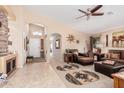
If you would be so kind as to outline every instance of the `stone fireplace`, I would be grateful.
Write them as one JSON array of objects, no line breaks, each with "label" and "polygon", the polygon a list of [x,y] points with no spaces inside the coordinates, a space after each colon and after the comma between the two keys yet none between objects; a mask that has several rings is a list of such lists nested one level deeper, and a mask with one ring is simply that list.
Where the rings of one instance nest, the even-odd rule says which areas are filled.
[{"label": "stone fireplace", "polygon": [[4,12],[0,12],[0,56],[2,56],[7,55],[8,51],[8,40],[9,34],[8,36],[9,31],[8,24],[8,19]]}]

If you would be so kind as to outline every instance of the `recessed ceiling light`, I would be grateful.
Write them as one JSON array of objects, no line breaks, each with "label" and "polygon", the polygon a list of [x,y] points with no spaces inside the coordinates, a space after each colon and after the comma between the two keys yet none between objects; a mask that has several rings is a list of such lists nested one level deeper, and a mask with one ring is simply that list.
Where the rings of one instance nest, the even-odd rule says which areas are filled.
[{"label": "recessed ceiling light", "polygon": [[111,12],[107,12],[108,15],[113,15],[114,13],[110,11]]}]

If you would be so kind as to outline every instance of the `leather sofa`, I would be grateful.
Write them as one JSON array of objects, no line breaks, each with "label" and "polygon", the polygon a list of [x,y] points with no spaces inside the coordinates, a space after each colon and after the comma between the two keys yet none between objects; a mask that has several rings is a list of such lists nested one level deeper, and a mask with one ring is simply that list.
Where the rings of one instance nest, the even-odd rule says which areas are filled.
[{"label": "leather sofa", "polygon": [[102,60],[109,60],[121,62],[124,62],[124,50],[109,50],[109,54],[110,53],[120,54],[120,57],[118,59],[114,58],[107,58],[103,57]]},{"label": "leather sofa", "polygon": [[73,60],[75,63],[79,63],[83,65],[89,65],[94,63],[94,57],[93,53],[89,51],[88,53],[79,53],[77,49],[67,49],[69,50],[65,50],[69,53],[73,53]]},{"label": "leather sofa", "polygon": [[94,65],[95,71],[99,72],[110,77],[111,77],[111,74],[119,72],[120,69],[124,68],[124,50],[110,50],[107,52],[117,54],[121,55],[118,57],[120,58],[110,58],[112,57],[108,58],[104,58],[106,57],[102,58],[102,61],[108,60],[115,61],[115,64],[113,65],[109,65],[103,64],[100,62],[96,62]]}]

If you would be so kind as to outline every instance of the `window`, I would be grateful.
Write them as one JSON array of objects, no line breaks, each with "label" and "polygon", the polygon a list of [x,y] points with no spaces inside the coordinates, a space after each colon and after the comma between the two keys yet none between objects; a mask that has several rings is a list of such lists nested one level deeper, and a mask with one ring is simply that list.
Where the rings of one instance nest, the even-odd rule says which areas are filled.
[{"label": "window", "polygon": [[37,32],[32,32],[33,36],[42,36],[42,32],[41,32],[35,31]]}]

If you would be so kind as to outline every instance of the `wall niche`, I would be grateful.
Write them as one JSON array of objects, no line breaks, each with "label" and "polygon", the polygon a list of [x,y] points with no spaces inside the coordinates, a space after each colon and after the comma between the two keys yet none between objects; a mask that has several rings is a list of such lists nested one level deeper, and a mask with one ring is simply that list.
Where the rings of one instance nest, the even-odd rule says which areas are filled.
[{"label": "wall niche", "polygon": [[2,56],[7,55],[8,51],[8,39],[9,35],[8,32],[9,34],[8,21],[7,17],[4,12],[0,12],[0,56]]}]

